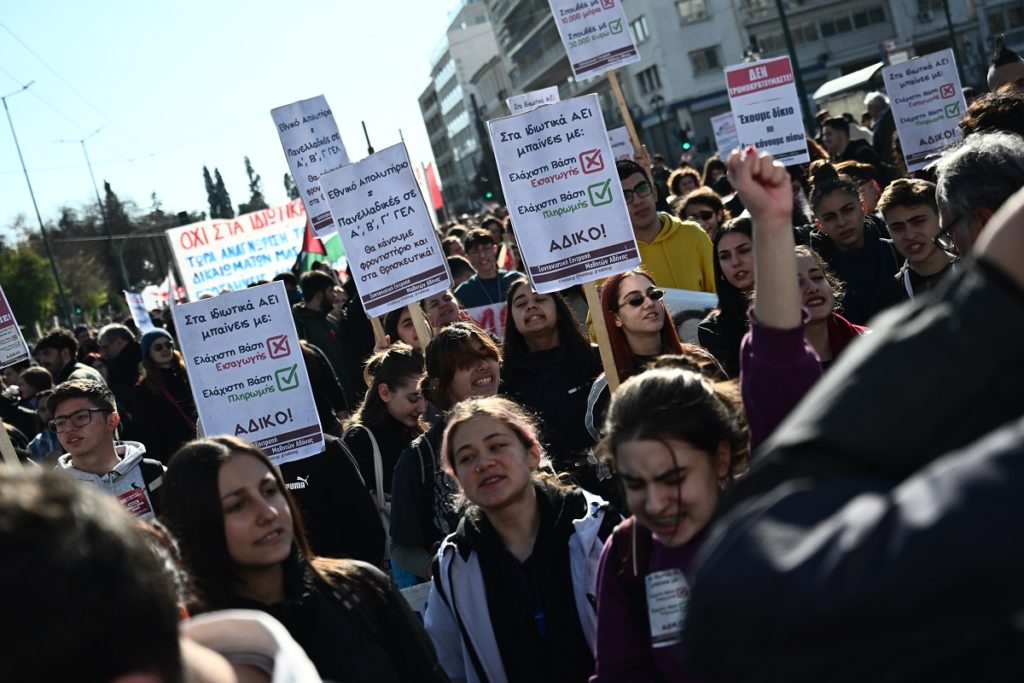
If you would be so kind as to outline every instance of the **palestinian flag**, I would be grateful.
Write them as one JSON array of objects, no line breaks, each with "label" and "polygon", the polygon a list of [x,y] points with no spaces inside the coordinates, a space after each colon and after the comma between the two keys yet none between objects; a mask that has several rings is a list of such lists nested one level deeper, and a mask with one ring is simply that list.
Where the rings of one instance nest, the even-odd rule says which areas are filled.
[{"label": "palestinian flag", "polygon": [[309,221],[307,219],[303,242],[292,271],[299,275],[310,270],[315,262],[327,262],[335,270],[343,270],[345,266],[345,255],[344,248],[339,236],[335,233],[325,241],[321,241],[315,234]]}]

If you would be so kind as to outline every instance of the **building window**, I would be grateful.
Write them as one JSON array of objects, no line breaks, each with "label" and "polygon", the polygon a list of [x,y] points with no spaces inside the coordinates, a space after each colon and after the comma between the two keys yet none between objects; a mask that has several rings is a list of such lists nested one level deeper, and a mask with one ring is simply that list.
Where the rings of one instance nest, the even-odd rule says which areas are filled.
[{"label": "building window", "polygon": [[717,48],[710,47],[688,53],[690,58],[693,68],[695,74],[699,74],[707,71],[721,69],[721,62],[718,56]]},{"label": "building window", "polygon": [[822,38],[828,38],[858,30],[864,29],[874,25],[886,23],[886,17],[884,9],[879,4],[856,12],[848,12],[820,22],[818,27]]},{"label": "building window", "polygon": [[944,0],[917,0],[918,11],[920,14],[927,13],[944,13]]},{"label": "building window", "polygon": [[677,9],[684,23],[688,23],[707,18],[707,13],[706,0],[676,0]]},{"label": "building window", "polygon": [[1002,6],[992,7],[988,9],[986,13],[991,34],[993,35],[1006,32],[1024,26],[1024,8],[1007,4]]},{"label": "building window", "polygon": [[648,68],[640,72],[636,76],[637,82],[641,93],[645,95],[661,88],[662,87],[657,65]]},{"label": "building window", "polygon": [[638,45],[646,41],[650,36],[645,16],[641,16],[630,23],[631,31],[633,35],[634,43]]}]

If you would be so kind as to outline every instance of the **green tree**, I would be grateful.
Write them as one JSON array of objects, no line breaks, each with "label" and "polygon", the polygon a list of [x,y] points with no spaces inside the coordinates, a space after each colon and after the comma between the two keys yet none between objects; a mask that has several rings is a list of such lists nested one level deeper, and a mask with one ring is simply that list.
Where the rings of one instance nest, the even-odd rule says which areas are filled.
[{"label": "green tree", "polygon": [[56,284],[47,261],[35,253],[28,243],[23,242],[14,248],[0,248],[0,279],[3,283],[4,290],[18,323],[29,331],[38,323],[43,327],[49,327],[49,317],[54,313],[56,302]]},{"label": "green tree", "polygon": [[226,189],[223,179],[219,171],[216,167],[214,172],[215,184],[215,193],[217,198],[219,209],[219,218],[233,218],[235,214],[229,193]]},{"label": "green tree", "polygon": [[209,210],[209,215],[211,219],[216,218],[220,218],[219,201],[217,191],[208,168],[204,164],[203,169],[204,182],[208,200]]},{"label": "green tree", "polygon": [[244,159],[245,167],[249,182],[250,198],[248,202],[239,204],[239,214],[242,214],[263,209],[269,208],[264,198],[261,177],[253,168],[250,159],[246,156]]},{"label": "green tree", "polygon": [[283,181],[286,192],[290,200],[300,199],[300,192],[290,173],[285,172]]}]

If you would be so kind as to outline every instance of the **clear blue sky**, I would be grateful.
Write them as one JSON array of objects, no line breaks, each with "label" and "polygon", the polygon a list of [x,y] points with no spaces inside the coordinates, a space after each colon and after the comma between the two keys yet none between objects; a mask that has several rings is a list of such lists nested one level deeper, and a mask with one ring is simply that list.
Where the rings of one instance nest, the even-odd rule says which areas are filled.
[{"label": "clear blue sky", "polygon": [[[288,168],[269,111],[277,106],[323,93],[332,107],[351,160],[367,155],[360,120],[365,120],[376,150],[398,142],[401,128],[413,162],[429,162],[432,158],[417,99],[429,81],[429,56],[442,38],[454,0],[384,0],[361,4],[347,0],[295,0],[291,2],[183,0],[176,2],[31,0],[6,2],[0,13],[0,96],[34,80],[30,89],[7,100],[44,221],[58,218],[60,206],[96,201],[80,143],[56,143],[59,139],[77,140],[103,128],[86,143],[101,192],[106,179],[120,197],[148,208],[152,191],[157,193],[166,211],[208,211],[201,166],[219,167],[235,206],[249,197],[243,159],[247,154],[263,180],[266,199],[272,206],[287,201],[281,179]],[[38,226],[5,116],[0,124],[0,233],[12,238],[9,227],[20,212],[34,229]]]}]

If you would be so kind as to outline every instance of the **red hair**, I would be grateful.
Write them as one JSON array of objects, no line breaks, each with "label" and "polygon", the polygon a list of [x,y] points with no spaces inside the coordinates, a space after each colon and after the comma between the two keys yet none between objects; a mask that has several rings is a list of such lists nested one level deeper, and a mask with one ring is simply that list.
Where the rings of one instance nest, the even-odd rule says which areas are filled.
[{"label": "red hair", "polygon": [[[633,275],[643,276],[656,286],[653,276],[642,267],[609,277],[602,286],[601,295],[601,307],[619,380],[623,381],[635,374],[639,369],[636,365],[627,339],[621,327],[616,326],[615,321],[621,282],[627,277]],[[664,320],[661,332],[662,354],[681,354],[683,350],[682,344],[670,313],[666,305]]]}]

